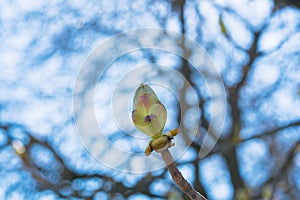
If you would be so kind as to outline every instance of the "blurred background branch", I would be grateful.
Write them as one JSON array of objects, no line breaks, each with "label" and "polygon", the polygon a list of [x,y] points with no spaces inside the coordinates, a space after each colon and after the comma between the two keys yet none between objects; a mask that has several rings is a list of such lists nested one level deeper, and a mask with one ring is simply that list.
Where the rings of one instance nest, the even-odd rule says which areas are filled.
[{"label": "blurred background branch", "polygon": [[[112,35],[132,29],[148,27],[157,27],[164,28],[185,34],[206,49],[221,75],[218,81],[204,79],[208,75],[198,73],[188,60],[157,50],[145,49],[117,59],[106,72],[100,93],[107,96],[121,78],[136,66],[151,63],[167,66],[180,72],[192,87],[196,96],[195,108],[189,85],[167,76],[163,80],[174,87],[179,98],[173,101],[167,95],[165,102],[170,118],[166,128],[171,129],[181,124],[183,134],[172,151],[184,149],[184,154],[176,161],[178,168],[195,189],[209,199],[297,199],[300,195],[300,120],[300,90],[299,47],[300,19],[299,2],[291,0],[215,1],[165,0],[163,1],[126,1],[122,2],[116,1],[49,2],[33,4],[17,1],[13,4],[3,2],[0,9],[1,47],[0,63],[1,67],[0,82],[0,199],[130,199],[168,199],[172,200],[189,199],[175,184],[165,168],[156,171],[141,173],[133,173],[111,169],[103,163],[97,161],[81,143],[74,127],[72,104],[72,96],[73,88],[81,63],[92,50]],[[99,119],[105,121],[104,128],[109,141],[119,147],[139,153],[144,147],[120,130],[111,128],[112,123],[108,117],[109,102],[103,101],[97,112]],[[225,84],[226,100],[226,118],[222,132],[218,135],[211,120],[212,113],[211,106],[216,105],[217,110],[222,110],[219,106],[220,81]],[[185,58],[191,59],[195,50],[183,39],[177,44]],[[120,163],[136,167],[145,163],[137,163],[133,156]],[[97,141],[103,155],[111,155],[112,149]],[[204,158],[199,158],[198,153],[201,149],[214,147]],[[163,72],[154,70],[146,73],[154,78],[162,76]],[[98,78],[95,73],[85,79],[87,84]],[[199,125],[195,138],[188,134],[194,130]],[[144,76],[131,77],[144,83]],[[195,109],[200,109],[199,116],[194,114]],[[162,42],[159,37],[153,44]],[[208,92],[208,85],[215,89]],[[119,102],[125,102],[118,95]],[[123,90],[123,94],[132,92]]]}]

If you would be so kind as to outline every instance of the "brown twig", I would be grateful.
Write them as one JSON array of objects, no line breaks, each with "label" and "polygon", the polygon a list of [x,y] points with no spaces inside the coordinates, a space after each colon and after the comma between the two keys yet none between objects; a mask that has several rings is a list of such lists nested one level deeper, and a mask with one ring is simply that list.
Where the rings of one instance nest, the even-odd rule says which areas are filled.
[{"label": "brown twig", "polygon": [[174,181],[185,194],[192,200],[206,200],[206,198],[204,197],[192,187],[192,185],[186,180],[178,169],[174,161],[173,160],[172,156],[168,149],[168,148],[173,145],[166,145],[165,147],[160,149],[161,150],[157,150],[157,152],[161,153],[163,161],[165,162],[166,166],[170,173]]}]

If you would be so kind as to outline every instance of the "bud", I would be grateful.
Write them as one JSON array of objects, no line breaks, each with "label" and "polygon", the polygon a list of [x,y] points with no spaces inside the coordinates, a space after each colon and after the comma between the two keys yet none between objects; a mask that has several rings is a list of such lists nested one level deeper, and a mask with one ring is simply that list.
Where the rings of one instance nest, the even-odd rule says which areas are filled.
[{"label": "bud", "polygon": [[133,101],[133,106],[132,119],[134,124],[136,128],[147,135],[151,136],[153,138],[157,138],[162,135],[162,131],[165,125],[167,117],[167,112],[163,104],[159,100],[152,88],[144,84],[142,84],[136,89]]}]

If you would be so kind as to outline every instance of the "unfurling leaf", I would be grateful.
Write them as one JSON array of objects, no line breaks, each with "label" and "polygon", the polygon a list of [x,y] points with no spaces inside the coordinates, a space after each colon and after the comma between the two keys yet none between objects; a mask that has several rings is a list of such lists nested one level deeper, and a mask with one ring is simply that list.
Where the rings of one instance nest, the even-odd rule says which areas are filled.
[{"label": "unfurling leaf", "polygon": [[162,131],[165,125],[167,117],[167,112],[163,104],[159,100],[152,88],[144,84],[142,84],[136,89],[133,101],[133,106],[132,119],[134,124],[137,129],[153,138],[157,138],[162,135]]},{"label": "unfurling leaf", "polygon": [[174,145],[174,143],[172,143],[172,139],[178,134],[179,130],[175,129],[169,131],[162,135],[162,131],[165,125],[167,118],[167,112],[163,104],[159,100],[157,96],[153,90],[148,85],[142,84],[136,89],[133,102],[132,120],[136,128],[152,138],[145,150],[145,154],[148,156],[154,150],[158,152],[161,152],[170,147]]}]

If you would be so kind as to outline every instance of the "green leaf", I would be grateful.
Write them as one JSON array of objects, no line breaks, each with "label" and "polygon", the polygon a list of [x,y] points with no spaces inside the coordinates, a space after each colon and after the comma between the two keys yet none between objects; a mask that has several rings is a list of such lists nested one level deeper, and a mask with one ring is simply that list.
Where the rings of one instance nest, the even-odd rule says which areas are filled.
[{"label": "green leaf", "polygon": [[167,112],[163,104],[159,100],[157,96],[151,87],[142,83],[136,90],[133,101],[133,106],[132,119],[135,126],[139,130],[147,135],[151,136],[152,138],[156,138],[160,136],[165,125],[167,117]]},{"label": "green leaf", "polygon": [[133,101],[133,108],[134,110],[138,110],[143,113],[147,113],[152,105],[156,104],[159,101],[157,96],[151,87],[147,85],[143,84],[142,84],[136,89]]}]

